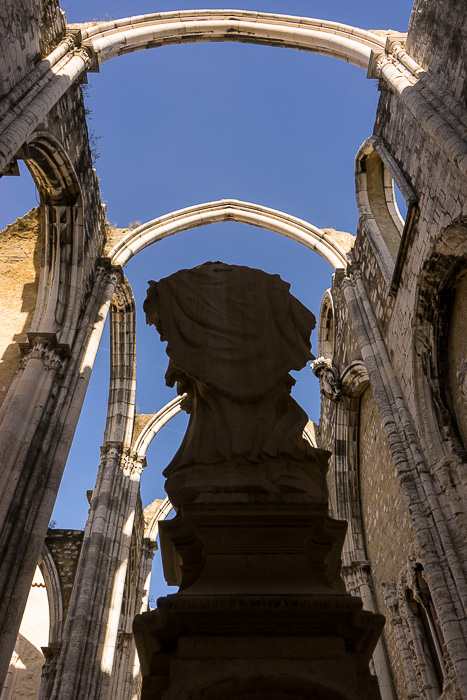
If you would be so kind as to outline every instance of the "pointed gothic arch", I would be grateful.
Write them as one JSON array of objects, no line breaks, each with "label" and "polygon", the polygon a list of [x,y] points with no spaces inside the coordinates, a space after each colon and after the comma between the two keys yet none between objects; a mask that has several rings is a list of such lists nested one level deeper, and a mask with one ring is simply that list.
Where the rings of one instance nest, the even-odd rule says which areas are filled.
[{"label": "pointed gothic arch", "polygon": [[370,31],[332,21],[242,10],[212,10],[208,9],[167,12],[142,15],[88,25],[81,29],[83,45],[94,51],[100,63],[138,50],[182,43],[232,41],[271,45],[310,51],[346,61],[364,69],[368,68],[371,52],[384,50],[386,37]]},{"label": "pointed gothic arch", "polygon": [[332,232],[326,232],[303,220],[273,209],[247,202],[231,199],[227,199],[197,205],[179,210],[157,218],[127,232],[108,254],[112,265],[125,266],[130,259],[144,248],[152,244],[177,233],[205,225],[227,221],[232,221],[251,225],[278,233],[302,244],[317,253],[335,269],[345,269],[347,265],[346,252],[340,243],[333,236]]}]

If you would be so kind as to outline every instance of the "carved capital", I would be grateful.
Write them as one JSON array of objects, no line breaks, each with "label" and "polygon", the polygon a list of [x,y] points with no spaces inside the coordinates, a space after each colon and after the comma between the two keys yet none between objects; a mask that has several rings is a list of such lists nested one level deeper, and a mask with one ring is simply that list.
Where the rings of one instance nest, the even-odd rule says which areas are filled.
[{"label": "carved capital", "polygon": [[400,59],[401,56],[407,55],[405,46],[407,38],[407,34],[395,32],[388,35],[386,41],[385,49],[388,54],[391,54],[397,58]]},{"label": "carved capital", "polygon": [[148,537],[144,537],[142,541],[143,549],[143,553],[147,559],[153,559],[156,551],[158,550],[158,546],[157,541],[152,539]]},{"label": "carved capital", "polygon": [[67,27],[65,35],[63,42],[67,44],[71,48],[76,47],[80,47],[82,42],[82,34],[81,29],[77,28],[73,28]]},{"label": "carved capital", "polygon": [[99,64],[97,54],[92,47],[88,46],[82,46],[74,50],[73,55],[78,56],[84,60],[87,73],[88,72],[99,72]]},{"label": "carved capital", "polygon": [[137,474],[141,475],[143,471],[147,464],[146,457],[141,457],[135,452],[130,453],[130,452],[124,456],[122,462],[122,466],[124,473],[130,476],[131,475]]},{"label": "carved capital", "polygon": [[347,268],[345,269],[341,268],[336,270],[333,276],[333,283],[336,287],[342,284],[342,283],[345,279],[345,277],[347,272]]},{"label": "carved capital", "polygon": [[113,284],[115,287],[124,279],[123,268],[119,265],[112,265],[110,258],[103,257],[98,259],[97,268],[97,273],[102,276],[105,282]]},{"label": "carved capital", "polygon": [[108,441],[100,447],[101,453],[101,459],[111,459],[116,460],[121,458],[123,451],[123,443],[121,442]]},{"label": "carved capital", "polygon": [[45,333],[27,332],[28,341],[19,343],[20,352],[22,356],[20,362],[20,368],[24,368],[31,359],[37,359],[41,361],[47,369],[58,371],[63,370],[65,364],[70,355],[70,347],[66,344],[58,343],[56,333]]},{"label": "carved capital", "polygon": [[367,78],[372,79],[378,79],[381,77],[384,66],[393,63],[392,57],[383,51],[384,50],[376,51],[372,50],[368,66]]},{"label": "carved capital", "polygon": [[350,276],[351,276],[356,279],[361,279],[361,273],[360,264],[359,262],[355,260],[351,260],[347,268],[348,279],[349,278],[350,280]]},{"label": "carved capital", "polygon": [[372,587],[372,584],[370,575],[371,567],[370,561],[366,560],[354,560],[348,565],[342,566],[342,573],[348,587],[356,591],[357,595],[360,595],[360,586],[365,585]]},{"label": "carved capital", "polygon": [[332,364],[332,360],[322,357],[320,357],[311,363],[311,369],[320,381],[320,390],[322,395],[335,402],[341,402],[341,384],[338,371]]}]

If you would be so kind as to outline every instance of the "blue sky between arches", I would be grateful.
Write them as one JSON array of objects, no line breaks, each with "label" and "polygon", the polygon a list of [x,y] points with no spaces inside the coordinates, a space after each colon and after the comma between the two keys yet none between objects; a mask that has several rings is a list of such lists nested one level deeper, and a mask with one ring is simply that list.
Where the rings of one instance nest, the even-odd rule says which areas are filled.
[{"label": "blue sky between arches", "polygon": [[[89,129],[99,157],[95,165],[110,224],[122,227],[152,219],[179,208],[224,198],[234,198],[278,209],[317,225],[355,233],[357,222],[353,177],[354,157],[362,142],[371,135],[379,94],[375,80],[366,80],[365,71],[337,60],[305,52],[236,43],[198,43],[142,51],[106,62],[98,74],[90,74],[85,100],[90,112]],[[184,232],[151,246],[132,259],[125,269],[137,302],[137,406],[140,413],[154,413],[176,394],[163,385],[167,358],[155,330],[144,325],[142,306],[147,282],[212,259],[248,265],[278,274],[291,284],[291,292],[318,316],[322,295],[331,283],[332,269],[322,258],[299,244],[263,230],[234,223],[224,223]],[[53,516],[58,528],[84,528],[88,509],[85,492],[94,486],[106,415],[109,374],[109,337],[106,329]],[[264,0],[236,2],[229,0],[228,9],[245,9],[327,19],[369,29],[407,30],[412,5],[406,0],[381,3],[362,1]],[[61,0],[68,22],[102,20],[146,13],[203,7],[200,2],[129,0]],[[142,483],[143,506],[164,495],[161,473],[181,441],[186,420],[182,413],[167,426],[152,442]],[[33,183],[25,167],[20,178],[3,178],[1,185],[1,228],[37,204]],[[319,421],[319,385],[308,367],[296,374],[295,396],[314,421]],[[205,7],[222,9],[225,3],[209,2]],[[317,352],[316,330],[312,336],[313,352]]]}]

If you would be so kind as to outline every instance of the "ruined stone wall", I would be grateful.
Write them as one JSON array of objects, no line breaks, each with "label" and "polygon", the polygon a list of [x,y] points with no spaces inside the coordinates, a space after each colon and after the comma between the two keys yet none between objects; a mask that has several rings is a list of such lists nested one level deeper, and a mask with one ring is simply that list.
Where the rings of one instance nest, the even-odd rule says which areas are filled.
[{"label": "ruined stone wall", "polygon": [[79,530],[49,529],[46,539],[46,544],[55,562],[59,576],[63,603],[63,615],[65,620],[67,614],[72,590],[78,564],[84,533]]},{"label": "ruined stone wall", "polygon": [[444,229],[467,212],[467,196],[464,177],[436,142],[423,131],[412,116],[390,92],[384,92],[381,97],[375,128],[376,132],[383,137],[386,146],[393,156],[419,199],[420,215],[409,241],[396,298],[392,298],[386,285],[376,274],[374,258],[368,245],[358,240],[357,245],[362,253],[362,275],[369,295],[372,300],[381,330],[385,331],[387,347],[394,362],[394,368],[415,421],[417,421],[416,389],[414,385],[412,358],[413,338],[413,323],[416,312],[418,277],[436,237],[441,235]]},{"label": "ruined stone wall", "polygon": [[2,320],[2,330],[0,336],[0,405],[17,369],[20,353],[18,342],[26,341],[26,332],[30,330],[36,304],[39,280],[41,244],[40,210],[36,208],[17,220],[0,233],[0,316]]},{"label": "ruined stone wall", "polygon": [[416,0],[414,6],[409,27],[408,48],[410,55],[429,72],[435,75],[442,85],[456,96],[459,100],[465,104],[467,96],[466,65],[465,61],[467,38],[467,19],[464,0],[454,0],[439,2],[439,0]]},{"label": "ruined stone wall", "polygon": [[359,447],[358,451],[361,507],[365,541],[370,562],[373,582],[379,612],[385,615],[387,621],[384,632],[394,680],[399,697],[403,698],[408,696],[399,650],[392,626],[389,622],[390,612],[386,605],[382,583],[391,580],[397,580],[401,571],[408,559],[411,545],[414,538],[409,515],[396,473],[371,387],[367,387],[360,399],[359,426]]},{"label": "ruined stone wall", "polygon": [[59,7],[58,0],[22,0],[22,2],[7,1],[2,3],[2,10],[0,14],[0,54],[3,58],[0,62],[0,97],[8,93],[21,79],[25,77],[40,60],[50,53],[55,46],[65,35],[65,18]]},{"label": "ruined stone wall", "polygon": [[358,260],[362,271],[362,275],[372,306],[376,313],[380,330],[383,334],[387,333],[392,316],[394,305],[394,297],[389,294],[388,286],[384,278],[368,238],[359,231],[357,235],[354,250],[355,259]]},{"label": "ruined stone wall", "polygon": [[[17,370],[20,353],[17,343],[26,340],[26,332],[30,330],[36,304],[41,265],[41,218],[39,208],[34,210],[7,227],[0,235],[0,248],[1,308],[4,320],[0,333],[0,405]],[[55,150],[57,142],[63,149],[77,180],[82,199],[84,231],[74,228],[73,236],[83,236],[83,276],[86,281],[80,290],[82,294],[82,310],[84,311],[97,260],[102,253],[107,227],[104,207],[101,202],[97,176],[92,164],[82,91],[80,85],[71,87],[49,114],[40,133],[41,138],[50,138],[50,149]],[[49,193],[39,184],[43,201],[49,201]],[[33,158],[29,164],[34,168]],[[31,143],[36,139],[32,136]]]},{"label": "ruined stone wall", "polygon": [[[414,536],[410,518],[372,390],[367,379],[353,389],[344,382],[340,404],[323,397],[319,430],[319,445],[333,452],[328,478],[332,517],[344,517],[350,522],[344,553],[344,562],[349,569],[358,555],[369,562],[370,578],[377,611],[385,615],[387,620],[384,632],[384,640],[397,697],[408,697],[405,672],[395,631],[390,622],[391,612],[387,606],[382,582],[398,580],[402,570],[407,563]],[[359,362],[363,368],[362,354],[342,288],[343,275],[335,275],[331,291],[334,308],[335,349],[333,364],[344,378],[354,363]],[[370,287],[373,302],[381,314],[378,319],[384,327],[384,288],[382,284]],[[365,241],[361,240],[359,245],[367,250],[374,280],[381,282],[381,273]],[[350,591],[361,596],[354,576],[345,579]],[[346,504],[339,499],[348,499]]]}]

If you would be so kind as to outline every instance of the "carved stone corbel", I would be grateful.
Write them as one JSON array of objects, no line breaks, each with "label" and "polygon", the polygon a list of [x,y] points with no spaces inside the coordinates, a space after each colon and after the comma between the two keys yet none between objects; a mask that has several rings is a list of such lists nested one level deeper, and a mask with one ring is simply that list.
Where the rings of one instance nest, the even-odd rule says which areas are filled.
[{"label": "carved stone corbel", "polygon": [[338,371],[332,364],[332,360],[322,357],[320,357],[311,363],[311,368],[315,376],[317,376],[320,381],[320,392],[327,398],[335,402],[341,402],[341,384]]}]

